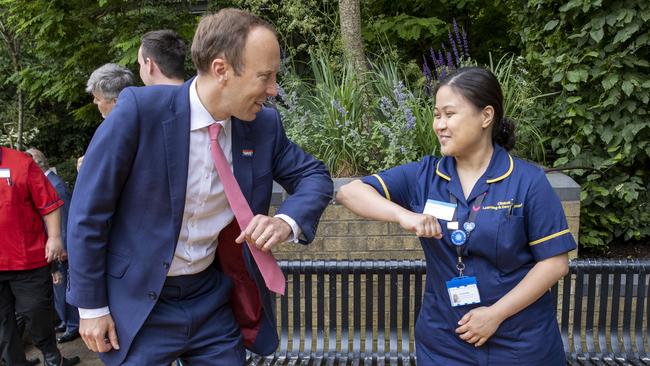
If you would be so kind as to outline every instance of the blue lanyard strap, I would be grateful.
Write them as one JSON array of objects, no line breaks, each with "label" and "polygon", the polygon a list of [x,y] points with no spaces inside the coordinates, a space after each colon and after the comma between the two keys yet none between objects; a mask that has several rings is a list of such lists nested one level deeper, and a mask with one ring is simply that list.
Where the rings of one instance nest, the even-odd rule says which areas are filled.
[{"label": "blue lanyard strap", "polygon": [[[476,198],[472,206],[468,219],[465,223],[475,224],[476,217],[485,198],[488,192],[484,192]],[[457,205],[458,199],[450,193],[450,200],[453,205]],[[458,210],[456,209],[454,213],[452,221],[457,221]],[[463,229],[469,234],[472,230]],[[462,225],[465,226],[467,225]]]},{"label": "blue lanyard strap", "polygon": [[[465,267],[464,263],[462,261],[462,255],[463,249],[467,243],[471,234],[475,228],[476,224],[475,223],[476,217],[488,192],[484,192],[475,199],[474,203],[470,209],[470,213],[468,218],[463,225],[463,230],[454,230],[451,234],[452,238],[451,239],[456,248],[457,258],[458,259],[456,267],[462,278]],[[452,204],[457,205],[458,199],[450,193],[450,200]],[[458,207],[455,209],[452,221],[457,222]],[[455,243],[460,242],[459,245]]]}]

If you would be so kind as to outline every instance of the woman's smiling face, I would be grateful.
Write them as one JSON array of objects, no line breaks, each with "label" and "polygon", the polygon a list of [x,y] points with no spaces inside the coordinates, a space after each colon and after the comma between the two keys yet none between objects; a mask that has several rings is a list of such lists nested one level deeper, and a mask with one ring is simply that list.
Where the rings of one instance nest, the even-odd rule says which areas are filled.
[{"label": "woman's smiling face", "polygon": [[448,85],[444,85],[437,90],[436,97],[433,127],[440,144],[442,154],[448,156],[463,156],[472,151],[474,147],[478,146],[485,137],[485,133],[490,133],[485,122],[486,115],[461,94]]}]

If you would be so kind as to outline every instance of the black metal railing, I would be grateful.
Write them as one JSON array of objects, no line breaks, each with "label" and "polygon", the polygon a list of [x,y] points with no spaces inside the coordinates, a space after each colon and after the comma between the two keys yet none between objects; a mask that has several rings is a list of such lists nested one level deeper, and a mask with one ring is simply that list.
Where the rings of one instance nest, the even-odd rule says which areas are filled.
[{"label": "black metal railing", "polygon": [[[279,263],[287,277],[287,295],[276,299],[276,310],[281,341],[279,348],[272,357],[249,355],[248,364],[277,364],[316,365],[320,364],[415,365],[414,326],[421,304],[425,278],[425,261],[351,261],[283,261]],[[550,290],[556,300],[558,320],[569,364],[650,364],[650,340],[648,336],[650,325],[650,302],[648,296],[650,261],[618,261],[576,260],[570,262],[570,273]]]}]

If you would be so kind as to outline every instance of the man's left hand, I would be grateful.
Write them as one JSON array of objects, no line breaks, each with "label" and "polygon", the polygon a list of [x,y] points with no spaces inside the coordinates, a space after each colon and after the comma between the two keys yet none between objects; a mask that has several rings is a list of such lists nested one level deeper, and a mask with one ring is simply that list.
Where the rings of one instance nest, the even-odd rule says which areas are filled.
[{"label": "man's left hand", "polygon": [[58,285],[61,283],[62,279],[62,273],[59,271],[57,271],[51,274],[53,283],[54,285]]},{"label": "man's left hand", "polygon": [[64,251],[62,242],[61,237],[54,237],[50,236],[47,240],[45,248],[45,257],[48,263],[50,263],[55,260],[60,260],[64,255]]},{"label": "man's left hand", "polygon": [[245,229],[240,234],[235,241],[240,244],[246,241],[249,243],[254,245],[263,251],[269,251],[276,245],[281,242],[286,241],[289,236],[292,232],[291,226],[286,222],[280,218],[263,215],[256,215]]}]

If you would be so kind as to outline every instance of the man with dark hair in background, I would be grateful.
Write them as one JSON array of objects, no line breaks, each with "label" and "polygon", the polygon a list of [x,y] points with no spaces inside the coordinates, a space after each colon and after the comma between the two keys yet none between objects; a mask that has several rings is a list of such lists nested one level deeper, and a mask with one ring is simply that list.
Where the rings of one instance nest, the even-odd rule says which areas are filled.
[{"label": "man with dark hair in background", "polygon": [[145,85],[157,85],[161,84],[170,85],[179,85],[183,84],[185,77],[184,66],[186,51],[186,47],[185,43],[178,34],[170,30],[159,30],[146,33],[141,39],[141,45],[138,51],[138,61],[140,68],[140,77]]}]

